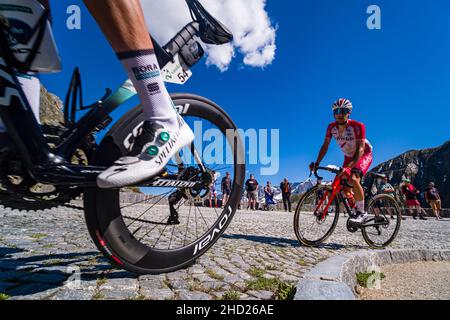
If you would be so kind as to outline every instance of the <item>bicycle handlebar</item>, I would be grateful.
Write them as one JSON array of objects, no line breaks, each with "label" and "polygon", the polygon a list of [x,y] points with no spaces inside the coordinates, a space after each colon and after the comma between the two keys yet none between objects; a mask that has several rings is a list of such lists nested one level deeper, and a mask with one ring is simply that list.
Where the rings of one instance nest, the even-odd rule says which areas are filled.
[{"label": "bicycle handlebar", "polygon": [[[313,175],[318,179],[324,180],[323,179],[323,177],[319,176],[317,173],[318,170],[323,170],[331,172],[337,175],[341,173],[342,172],[342,168],[338,167],[334,168],[330,167],[316,167],[312,172],[311,170],[309,177],[311,177],[311,174],[315,174]],[[341,179],[341,180],[344,184],[345,185],[350,188],[351,188],[355,187],[349,183],[348,180],[349,179]]]}]

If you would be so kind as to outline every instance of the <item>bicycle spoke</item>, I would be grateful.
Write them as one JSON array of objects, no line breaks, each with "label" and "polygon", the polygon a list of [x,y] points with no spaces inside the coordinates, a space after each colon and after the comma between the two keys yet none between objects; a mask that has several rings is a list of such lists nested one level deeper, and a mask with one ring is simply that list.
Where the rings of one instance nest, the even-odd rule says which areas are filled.
[{"label": "bicycle spoke", "polygon": [[[162,197],[155,203],[143,212],[142,214],[135,218],[136,219],[139,219],[146,213],[159,203],[164,197],[166,195],[172,192],[170,191],[161,195],[158,195]],[[136,220],[135,220],[133,222],[126,226],[129,228],[135,221],[136,223]],[[175,188],[171,189],[172,190]]]},{"label": "bicycle spoke", "polygon": [[191,207],[190,205],[189,210],[187,221],[186,228],[185,237],[183,242],[183,246],[185,245],[187,237],[188,228],[190,219],[191,209],[192,205]]}]

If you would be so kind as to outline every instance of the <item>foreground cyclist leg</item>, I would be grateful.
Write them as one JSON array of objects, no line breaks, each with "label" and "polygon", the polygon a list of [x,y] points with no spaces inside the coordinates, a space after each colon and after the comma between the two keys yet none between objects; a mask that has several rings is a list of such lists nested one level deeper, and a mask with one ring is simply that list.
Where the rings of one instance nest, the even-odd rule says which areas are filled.
[{"label": "foreground cyclist leg", "polygon": [[84,0],[85,4],[94,17],[122,63],[138,93],[147,119],[144,124],[140,134],[134,144],[131,156],[117,160],[114,165],[98,176],[97,181],[98,186],[104,188],[114,188],[137,183],[148,179],[160,173],[172,157],[183,147],[191,143],[194,139],[194,135],[191,129],[176,112],[171,99],[164,84],[151,40],[148,33],[140,3],[138,0],[106,0],[102,1]]}]

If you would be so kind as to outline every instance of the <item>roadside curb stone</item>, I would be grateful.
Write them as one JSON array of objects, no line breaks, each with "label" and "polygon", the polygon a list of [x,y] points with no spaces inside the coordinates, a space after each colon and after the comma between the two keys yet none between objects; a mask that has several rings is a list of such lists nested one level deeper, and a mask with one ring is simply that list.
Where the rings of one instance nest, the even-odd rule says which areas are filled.
[{"label": "roadside curb stone", "polygon": [[422,261],[450,261],[450,250],[400,249],[397,250],[371,251],[358,251],[332,257],[318,264],[308,272],[304,274],[303,278],[297,283],[297,291],[294,300],[352,300],[356,299],[355,288],[357,283],[356,278],[356,273],[367,271],[369,266],[381,266],[389,264],[398,264]]}]

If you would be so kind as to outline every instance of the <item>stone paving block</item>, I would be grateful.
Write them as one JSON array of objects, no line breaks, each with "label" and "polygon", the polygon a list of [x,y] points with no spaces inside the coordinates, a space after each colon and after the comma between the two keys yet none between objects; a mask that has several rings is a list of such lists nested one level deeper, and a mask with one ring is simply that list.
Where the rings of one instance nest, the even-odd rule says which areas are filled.
[{"label": "stone paving block", "polygon": [[91,300],[94,292],[94,290],[79,290],[63,289],[59,291],[56,294],[51,297],[51,300]]},{"label": "stone paving block", "polygon": [[308,279],[325,280],[336,281],[340,280],[341,276],[341,265],[347,260],[347,256],[335,256],[326,261],[319,263],[316,267],[305,274],[304,278]]},{"label": "stone paving block", "polygon": [[122,279],[110,279],[108,278],[105,283],[101,285],[101,289],[104,290],[114,291],[116,290],[133,291],[138,289],[138,280],[136,279],[130,279],[126,278]]},{"label": "stone paving block", "polygon": [[413,251],[409,250],[396,250],[391,252],[392,262],[396,264],[413,262],[420,261],[422,258],[422,253],[416,250]]},{"label": "stone paving block", "polygon": [[183,300],[212,300],[213,298],[213,296],[206,293],[193,291],[183,290],[179,290],[181,291],[176,291],[176,293],[178,297],[178,299]]},{"label": "stone paving block", "polygon": [[129,300],[138,297],[138,292],[133,290],[105,290],[101,289],[99,292],[102,301],[103,300]]},{"label": "stone paving block", "polygon": [[29,283],[27,284],[23,284],[15,288],[8,290],[7,294],[10,295],[12,300],[40,300],[45,299],[60,290],[59,288],[52,285],[40,283]]},{"label": "stone paving block", "polygon": [[273,292],[264,290],[260,290],[256,291],[247,291],[246,293],[250,296],[252,296],[258,299],[263,300],[270,300],[273,298],[274,294]]},{"label": "stone paving block", "polygon": [[348,286],[341,282],[328,281],[322,280],[316,280],[306,279],[300,281],[297,290],[294,300],[354,300],[356,299],[352,291]]},{"label": "stone paving block", "polygon": [[20,281],[28,282],[32,282],[50,284],[61,284],[65,281],[66,281],[67,277],[60,274],[53,274],[35,273],[32,273],[25,275],[20,278]]},{"label": "stone paving block", "polygon": [[160,289],[167,288],[166,282],[162,280],[140,280],[139,282],[139,286],[142,290],[144,288],[153,289]]},{"label": "stone paving block", "polygon": [[156,289],[152,288],[141,288],[140,293],[142,295],[149,299],[154,300],[169,300],[173,299],[174,295],[175,295],[173,291],[167,288]]},{"label": "stone paving block", "polygon": [[7,289],[11,288],[17,285],[16,283],[10,282],[0,282],[0,293],[5,293]]}]

